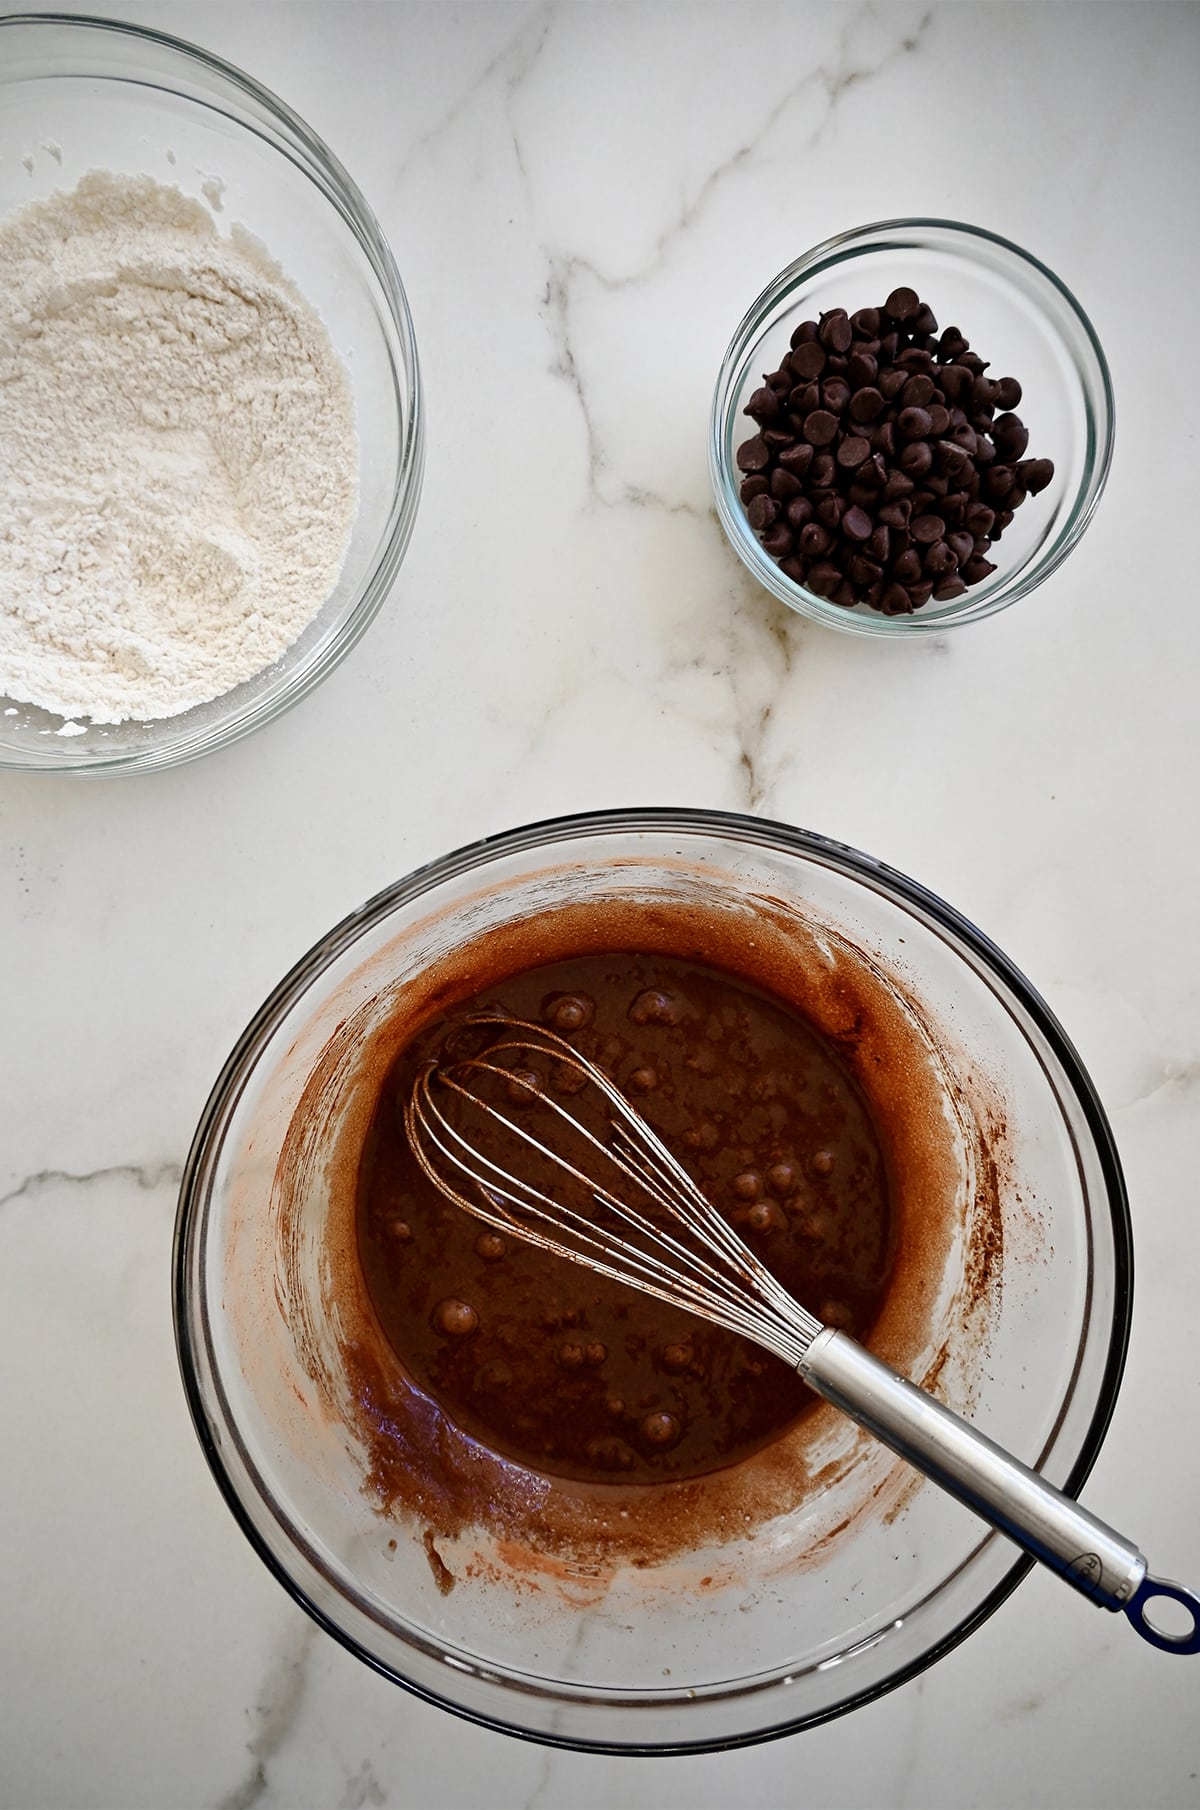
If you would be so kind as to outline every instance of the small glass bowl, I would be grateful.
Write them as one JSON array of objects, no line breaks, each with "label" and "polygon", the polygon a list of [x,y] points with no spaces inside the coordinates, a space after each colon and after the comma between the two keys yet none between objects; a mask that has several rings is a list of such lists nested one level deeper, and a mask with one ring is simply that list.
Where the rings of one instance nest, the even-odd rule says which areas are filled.
[{"label": "small glass bowl", "polygon": [[152,30],[114,22],[46,14],[0,17],[0,215],[73,184],[90,169],[143,175],[221,203],[218,222],[239,223],[260,239],[320,316],[348,375],[358,431],[360,480],[357,514],[340,579],[314,620],[272,665],[231,691],[175,717],[111,726],[63,718],[0,694],[0,770],[112,772],[171,766],[229,743],[287,710],[332,671],[368,626],[394,582],[413,530],[423,471],[424,415],[413,326],[398,270],[376,220],[351,178],[310,128],[281,101],[215,56]]},{"label": "small glass bowl", "polygon": [[[1075,1494],[1096,1458],[1116,1399],[1128,1337],[1132,1267],[1129,1216],[1119,1163],[1103,1111],[1071,1043],[1029,983],[975,927],[916,883],[843,845],[789,827],[716,811],[616,810],[515,829],[447,855],[389,888],[333,929],[282,981],[240,1038],[209,1098],[184,1170],[174,1252],[175,1335],[190,1409],[209,1464],[239,1525],[274,1575],[325,1629],[383,1675],[474,1721],[565,1748],[648,1753],[713,1751],[806,1727],[855,1708],[927,1667],[982,1623],[1027,1572],[1032,1561],[874,1443],[860,1450],[851,1423],[833,1414],[814,1492],[794,1510],[717,1545],[645,1567],[611,1559],[577,1569],[480,1524],[441,1546],[434,1568],[420,1522],[382,1504],[360,1420],[378,1410],[341,1356],[361,1327],[350,1293],[329,1298],[329,1252],[344,1250],[354,1203],[342,1140],[358,1138],[380,1081],[368,1053],[411,999],[427,1002],[451,953],[552,911],[620,902],[650,918],[700,900],[773,956],[805,947],[816,971],[847,943],[896,984],[896,1001],[952,1055],[951,1073],[985,1090],[986,1171],[996,1174],[1001,1218],[986,1217],[986,1327],[951,1316],[934,1341],[933,1371],[911,1367],[980,1429]],[[965,1161],[956,1177],[970,1216],[982,1171]],[[533,1526],[546,1481],[521,1471]],[[302,1125],[303,1162],[290,1166],[295,1125]],[[969,1268],[975,1241],[966,1233],[956,1256]],[[752,1488],[739,1466],[721,1487]],[[1063,1613],[1099,1613],[1065,1597]]]},{"label": "small glass bowl", "polygon": [[[1108,475],[1113,446],[1114,410],[1110,373],[1094,329],[1073,296],[1048,268],[1010,242],[979,228],[949,221],[914,219],[881,222],[842,234],[813,248],[785,269],[760,295],[738,326],[720,369],[712,406],[709,461],[718,514],[730,543],[754,577],[784,603],[808,618],[857,634],[891,636],[936,631],[989,616],[1029,593],[1064,561],[1090,522]],[[763,548],[741,502],[736,449],[758,430],[743,408],[766,374],[779,368],[798,322],[832,309],[877,306],[898,286],[909,286],[932,308],[941,330],[955,324],[989,366],[991,377],[1014,376],[1024,391],[1018,410],[1029,431],[1028,457],[1053,459],[1056,474],[1047,490],[1025,498],[992,555],[998,570],[957,599],[940,604],[932,599],[910,615],[890,617],[866,605],[840,607],[791,580]]]}]

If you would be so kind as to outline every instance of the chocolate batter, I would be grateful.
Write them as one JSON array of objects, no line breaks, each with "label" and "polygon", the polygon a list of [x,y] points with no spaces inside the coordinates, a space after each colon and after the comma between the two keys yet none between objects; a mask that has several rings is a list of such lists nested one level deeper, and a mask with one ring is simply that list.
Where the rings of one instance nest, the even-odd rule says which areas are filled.
[{"label": "chocolate batter", "polygon": [[[758,1347],[572,1264],[490,1230],[443,1199],[420,1172],[407,1146],[401,1112],[423,1063],[464,1053],[464,1018],[483,1009],[545,1023],[606,1069],[742,1235],[799,1301],[825,1321],[866,1337],[888,1291],[895,1241],[882,1146],[860,1090],[834,1044],[790,1005],[726,971],[666,954],[588,954],[526,970],[432,1020],[398,1056],[385,1079],[363,1149],[356,1196],[358,1249],[367,1289],[385,1336],[410,1377],[468,1436],[532,1469],[567,1479],[639,1483],[690,1478],[733,1464],[766,1444],[813,1406],[815,1398],[783,1364]],[[501,1103],[544,1138],[554,1122],[518,1078],[523,1065],[510,1054],[502,1060],[517,1071]],[[537,1087],[571,1104],[571,1074],[540,1058],[533,1066]]]}]

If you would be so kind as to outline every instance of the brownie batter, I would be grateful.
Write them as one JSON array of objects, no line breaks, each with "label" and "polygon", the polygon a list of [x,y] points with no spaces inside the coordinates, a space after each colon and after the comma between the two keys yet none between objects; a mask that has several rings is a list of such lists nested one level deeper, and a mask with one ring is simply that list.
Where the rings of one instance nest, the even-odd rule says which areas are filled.
[{"label": "brownie batter", "polygon": [[[402,1111],[423,1064],[472,1054],[490,1034],[463,1026],[471,1014],[487,1010],[548,1025],[608,1072],[732,1224],[797,1299],[826,1322],[866,1337],[887,1293],[895,1242],[882,1146],[861,1092],[835,1046],[792,1006],[721,969],[666,954],[588,954],[520,972],[429,1022],[396,1058],[382,1088],[362,1151],[357,1190],[357,1239],[364,1279],[383,1333],[411,1379],[470,1437],[532,1469],[567,1479],[640,1483],[691,1478],[732,1464],[765,1445],[814,1405],[815,1398],[786,1366],[761,1348],[571,1263],[489,1229],[442,1197],[421,1172],[407,1146]],[[515,1075],[496,1089],[498,1103],[540,1137],[553,1136],[554,1116],[531,1095],[531,1086],[586,1112],[591,1089],[577,1096],[578,1076],[546,1057],[527,1061],[510,1052],[499,1058]]]}]

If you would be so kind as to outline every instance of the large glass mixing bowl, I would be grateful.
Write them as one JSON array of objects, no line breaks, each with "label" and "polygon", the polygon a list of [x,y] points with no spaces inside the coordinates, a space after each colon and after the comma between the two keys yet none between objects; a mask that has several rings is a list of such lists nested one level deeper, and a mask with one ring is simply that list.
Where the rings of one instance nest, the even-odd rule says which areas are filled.
[{"label": "large glass mixing bowl", "polygon": [[[1070,1041],[1028,982],[974,926],[915,882],[848,848],[797,829],[713,811],[635,810],[559,819],[478,842],[410,875],[342,922],[286,977],[246,1030],[209,1098],[185,1169],[176,1233],[175,1302],[179,1353],[194,1423],[221,1490],[258,1554],[319,1623],[372,1666],[426,1698],[482,1723],[566,1747],[634,1752],[697,1751],[762,1739],[832,1717],[884,1692],[948,1651],[1000,1605],[1030,1565],[1014,1548],[829,1410],[824,1483],[778,1521],[658,1566],[559,1567],[505,1549],[480,1525],[438,1552],[458,1583],[446,1594],[417,1526],[373,1500],[352,1400],[338,1415],[315,1382],[314,1347],[337,1369],[337,1326],[324,1323],[323,1268],[332,1197],[321,1158],[362,1103],[361,1051],[446,957],[482,935],[551,911],[618,897],[647,913],[695,900],[753,936],[782,934],[820,963],[834,949],[852,950],[893,992],[914,1032],[971,1100],[980,1156],[945,1267],[941,1318],[915,1376],[1064,1490],[1080,1490],[1109,1421],[1123,1365],[1130,1312],[1131,1236],[1121,1173],[1105,1116]],[[311,1165],[286,1204],[293,1234],[281,1251],[278,1175],[307,1089]],[[997,1217],[985,1228],[986,1263],[973,1271],[974,1192],[989,1177]],[[967,1274],[988,1279],[971,1312],[959,1313]],[[1072,1597],[1063,1612],[1094,1613]]]}]

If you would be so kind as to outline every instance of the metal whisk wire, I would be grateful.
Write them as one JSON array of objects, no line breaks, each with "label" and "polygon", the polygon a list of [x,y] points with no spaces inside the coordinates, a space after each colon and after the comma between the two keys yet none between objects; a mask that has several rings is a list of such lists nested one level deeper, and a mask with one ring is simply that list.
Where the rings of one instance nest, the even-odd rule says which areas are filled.
[{"label": "metal whisk wire", "polygon": [[[732,1230],[661,1141],[600,1068],[546,1027],[481,1015],[469,1021],[504,1031],[481,1055],[425,1066],[405,1107],[406,1129],[415,1158],[437,1188],[474,1216],[495,1227],[755,1340],[795,1366],[822,1324],[800,1307]],[[605,1164],[610,1183],[582,1169],[482,1096],[469,1084],[489,1075],[512,1086],[515,1072],[496,1059],[505,1055],[549,1055],[591,1083],[607,1106],[608,1140],[597,1137],[577,1116],[544,1091],[536,1093],[537,1108],[553,1114]],[[583,1191],[584,1211],[491,1159],[442,1109],[435,1087],[505,1130],[535,1156],[540,1171]],[[596,1220],[596,1208],[621,1230]]]}]

